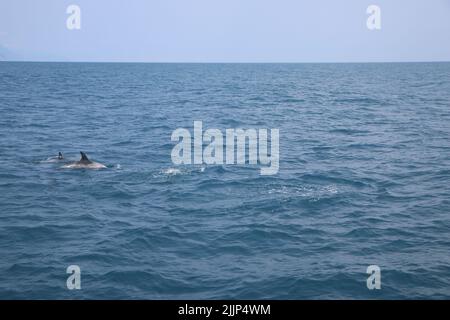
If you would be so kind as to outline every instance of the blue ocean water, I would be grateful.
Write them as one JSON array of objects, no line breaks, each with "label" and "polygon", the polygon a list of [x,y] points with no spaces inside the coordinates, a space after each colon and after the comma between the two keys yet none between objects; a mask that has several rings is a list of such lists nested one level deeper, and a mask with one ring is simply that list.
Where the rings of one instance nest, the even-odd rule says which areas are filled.
[{"label": "blue ocean water", "polygon": [[[167,299],[270,298],[275,299],[450,298],[450,63],[322,64],[123,64],[93,63],[1,63],[0,71],[0,299]],[[171,162],[172,130],[182,127],[192,130],[194,120],[202,120],[204,128],[280,128],[280,169],[277,175],[261,177],[259,167],[247,165],[216,165],[176,166]],[[59,163],[44,161],[62,151],[69,159],[78,159],[80,150],[109,168],[102,170],[66,170]],[[77,264],[81,269],[81,290],[66,289],[66,267]],[[370,264],[381,267],[382,290],[368,290],[366,269]]]}]

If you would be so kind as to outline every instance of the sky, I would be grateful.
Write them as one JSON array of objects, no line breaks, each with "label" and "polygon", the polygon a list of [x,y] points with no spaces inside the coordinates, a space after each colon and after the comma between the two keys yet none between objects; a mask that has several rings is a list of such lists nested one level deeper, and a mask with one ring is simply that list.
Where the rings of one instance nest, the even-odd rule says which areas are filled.
[{"label": "sky", "polygon": [[[369,62],[398,61],[450,61],[450,0],[309,0],[69,0],[0,0],[0,60],[135,62]],[[67,6],[77,4],[81,10],[81,30],[69,30],[65,24],[69,16],[66,12]],[[369,16],[366,12],[368,5],[377,5],[381,11],[381,30],[368,30],[366,23]]]}]

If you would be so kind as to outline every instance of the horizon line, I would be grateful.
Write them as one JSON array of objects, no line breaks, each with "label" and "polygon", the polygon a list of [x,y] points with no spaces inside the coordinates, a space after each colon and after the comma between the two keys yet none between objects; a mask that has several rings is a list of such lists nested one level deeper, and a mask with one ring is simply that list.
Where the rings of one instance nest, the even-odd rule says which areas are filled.
[{"label": "horizon line", "polygon": [[388,60],[384,61],[112,61],[114,60],[108,61],[64,60],[8,60],[10,59],[2,60],[0,58],[0,62],[27,63],[96,63],[115,64],[113,63],[122,64],[367,64],[390,63],[450,63],[450,60],[421,60],[399,61]]}]

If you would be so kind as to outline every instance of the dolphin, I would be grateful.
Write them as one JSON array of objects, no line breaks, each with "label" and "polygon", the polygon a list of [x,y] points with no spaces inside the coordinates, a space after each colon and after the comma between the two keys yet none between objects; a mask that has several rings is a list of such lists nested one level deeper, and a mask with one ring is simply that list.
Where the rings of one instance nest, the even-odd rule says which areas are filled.
[{"label": "dolphin", "polygon": [[54,156],[46,159],[47,160],[40,161],[43,163],[48,163],[59,162],[63,160],[64,160],[63,154],[60,152],[58,152],[58,156]]},{"label": "dolphin", "polygon": [[100,163],[89,160],[87,156],[84,152],[80,151],[81,157],[82,158],[78,161],[72,162],[67,164],[62,167],[64,168],[85,169],[101,169],[106,168],[106,166]]}]

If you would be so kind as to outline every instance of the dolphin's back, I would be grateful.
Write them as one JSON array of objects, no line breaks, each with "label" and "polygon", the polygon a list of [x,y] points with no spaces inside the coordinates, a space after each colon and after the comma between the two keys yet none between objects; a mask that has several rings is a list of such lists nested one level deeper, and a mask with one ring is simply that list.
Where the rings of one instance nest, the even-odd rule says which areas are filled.
[{"label": "dolphin's back", "polygon": [[79,163],[84,164],[89,164],[93,162],[89,160],[87,156],[84,152],[80,151],[81,157],[81,158],[79,162]]},{"label": "dolphin's back", "polygon": [[65,168],[76,168],[95,169],[101,169],[106,168],[106,166],[100,163],[89,160],[86,154],[85,153],[80,151],[81,157],[82,158],[78,161],[72,162],[62,167]]}]

